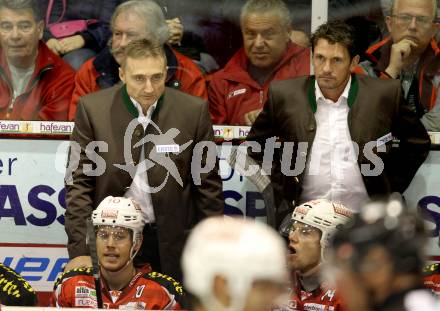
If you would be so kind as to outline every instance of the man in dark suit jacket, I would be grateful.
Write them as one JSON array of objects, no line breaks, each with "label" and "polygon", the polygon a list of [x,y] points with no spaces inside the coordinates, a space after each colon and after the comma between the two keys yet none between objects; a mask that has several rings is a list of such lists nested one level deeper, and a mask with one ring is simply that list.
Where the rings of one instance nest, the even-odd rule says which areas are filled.
[{"label": "man in dark suit jacket", "polygon": [[[341,202],[353,210],[359,210],[361,204],[371,196],[384,195],[394,192],[404,192],[429,152],[430,142],[427,132],[415,115],[404,101],[399,82],[382,80],[352,75],[351,70],[358,64],[359,56],[355,54],[353,28],[343,23],[335,21],[321,25],[313,35],[312,39],[313,61],[315,76],[304,77],[276,82],[271,85],[268,101],[248,135],[248,141],[255,141],[261,144],[261,152],[252,152],[251,157],[266,168],[271,164],[271,179],[275,197],[275,225],[279,225],[283,217],[297,205],[305,201],[322,198]],[[276,150],[274,160],[268,163],[263,157],[265,139],[276,136],[280,139],[282,148]],[[393,147],[393,137],[400,140],[398,148]],[[352,143],[356,143],[359,148],[358,156]]]},{"label": "man in dark suit jacket", "polygon": [[[132,197],[141,207],[145,223],[143,247],[135,260],[141,263],[150,262],[153,268],[181,280],[180,257],[186,237],[194,225],[205,217],[223,214],[222,182],[218,174],[218,164],[211,123],[206,102],[187,94],[165,87],[166,69],[166,58],[162,47],[146,40],[131,42],[126,49],[125,59],[120,69],[120,77],[124,84],[83,97],[79,104],[73,133],[69,167],[73,167],[67,175],[66,184],[67,189],[66,230],[68,234],[69,268],[90,265],[89,251],[86,245],[86,220],[102,199],[108,195]],[[98,147],[95,154],[92,142],[97,142]],[[69,174],[73,171],[72,177],[69,182]]]}]

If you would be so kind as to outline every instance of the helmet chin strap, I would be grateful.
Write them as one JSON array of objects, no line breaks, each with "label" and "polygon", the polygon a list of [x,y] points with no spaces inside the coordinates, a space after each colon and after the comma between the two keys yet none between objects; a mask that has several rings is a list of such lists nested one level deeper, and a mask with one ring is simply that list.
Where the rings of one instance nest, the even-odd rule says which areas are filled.
[{"label": "helmet chin strap", "polygon": [[305,272],[299,274],[303,277],[308,277],[313,275],[317,275],[322,267],[322,262],[319,263]]},{"label": "helmet chin strap", "polygon": [[141,246],[138,247],[138,249],[135,249],[135,247],[137,243],[137,242],[134,241],[134,242],[130,250],[130,255],[131,253],[129,260],[128,259],[127,263],[134,260],[134,258],[140,249]]},{"label": "helmet chin strap", "polygon": [[325,263],[326,261],[326,255],[325,257],[326,250],[328,243],[328,242],[323,239],[320,241],[321,249],[321,263]]}]

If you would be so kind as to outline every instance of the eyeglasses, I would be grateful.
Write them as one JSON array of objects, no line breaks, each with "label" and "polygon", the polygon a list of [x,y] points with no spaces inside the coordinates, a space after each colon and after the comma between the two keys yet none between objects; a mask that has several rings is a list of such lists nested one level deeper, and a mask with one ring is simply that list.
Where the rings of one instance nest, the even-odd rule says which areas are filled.
[{"label": "eyeglasses", "polygon": [[28,22],[21,22],[16,25],[12,24],[14,23],[6,22],[1,22],[0,25],[0,32],[5,34],[9,34],[14,28],[16,26],[19,32],[24,33],[30,33],[33,29],[34,28],[32,23]]},{"label": "eyeglasses", "polygon": [[414,18],[416,20],[416,24],[422,27],[428,27],[433,24],[433,19],[427,16],[414,16],[406,14],[400,14],[396,15],[392,15],[392,16],[400,26],[404,26],[405,27],[409,26],[411,22],[412,22]]},{"label": "eyeglasses", "polygon": [[97,238],[107,243],[111,235],[115,243],[120,243],[125,241],[129,239],[130,237],[130,233],[127,229],[123,228],[117,228],[111,229],[105,228],[99,228],[96,234]]},{"label": "eyeglasses", "polygon": [[305,238],[310,237],[316,233],[320,234],[319,233],[319,229],[309,225],[303,224],[297,221],[295,221],[292,226],[289,232],[289,235],[298,232],[299,236]]}]

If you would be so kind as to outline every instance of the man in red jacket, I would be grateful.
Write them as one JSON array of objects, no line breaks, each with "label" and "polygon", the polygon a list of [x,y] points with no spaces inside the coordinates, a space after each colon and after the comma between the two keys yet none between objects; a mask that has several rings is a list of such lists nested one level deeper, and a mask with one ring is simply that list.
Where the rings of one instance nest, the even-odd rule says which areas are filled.
[{"label": "man in red jacket", "polygon": [[291,17],[288,9],[282,0],[249,0],[241,10],[241,28],[243,36],[243,47],[231,59],[223,69],[213,75],[209,84],[208,93],[210,112],[214,124],[247,125],[252,125],[267,99],[267,94],[270,82],[309,74],[310,66],[310,55],[309,50],[292,43],[289,36],[291,29]]},{"label": "man in red jacket", "polygon": [[[183,290],[180,284],[172,278],[157,272],[152,272],[150,267],[134,268],[133,259],[141,246],[142,242],[142,233],[144,225],[140,208],[132,199],[108,196],[101,202],[92,215],[92,219],[96,234],[96,243],[97,255],[100,267],[100,273],[101,295],[104,308],[109,309],[128,308],[150,310],[172,310],[181,309],[179,302],[181,298]],[[91,268],[80,268],[65,272],[55,283],[52,304],[58,307],[80,307],[96,308],[98,304],[95,283]]]},{"label": "man in red jacket", "polygon": [[[69,110],[69,119],[74,120],[79,97],[114,85],[120,81],[118,70],[123,58],[123,48],[130,42],[136,39],[147,39],[151,41],[157,41],[163,44],[167,42],[170,36],[169,29],[161,9],[157,4],[150,0],[132,0],[123,3],[116,8],[111,20],[112,37],[108,46],[94,58],[87,61],[78,71],[75,78],[75,87]],[[199,68],[187,57],[165,45],[168,68],[166,86],[175,88],[189,94],[207,99],[206,82]]]},{"label": "man in red jacket", "polygon": [[67,120],[68,108],[73,89],[74,71],[60,58],[49,50],[41,40],[44,28],[44,23],[34,0],[5,0],[0,2],[0,119],[13,120]]}]

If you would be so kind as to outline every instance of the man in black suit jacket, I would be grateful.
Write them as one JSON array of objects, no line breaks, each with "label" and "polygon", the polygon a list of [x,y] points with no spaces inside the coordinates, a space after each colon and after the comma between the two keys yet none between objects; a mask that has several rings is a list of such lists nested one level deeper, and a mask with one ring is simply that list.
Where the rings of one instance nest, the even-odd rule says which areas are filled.
[{"label": "man in black suit jacket", "polygon": [[[268,100],[262,113],[257,119],[248,136],[248,141],[255,141],[261,144],[261,152],[250,152],[251,157],[268,170],[270,164],[272,186],[274,190],[276,210],[276,226],[294,206],[313,199],[324,198],[335,201],[340,201],[353,210],[358,210],[363,202],[372,196],[388,194],[394,192],[404,192],[429,152],[430,144],[429,136],[416,116],[404,101],[399,82],[382,80],[352,75],[351,70],[358,64],[359,56],[355,55],[353,29],[344,23],[335,21],[320,26],[312,36],[313,64],[316,76],[304,77],[275,82],[271,86]],[[274,161],[270,162],[264,148],[266,139],[277,136],[281,142],[281,149],[276,149]],[[393,147],[393,137],[400,141],[398,148]],[[352,142],[357,143],[359,154],[353,146]]]}]

